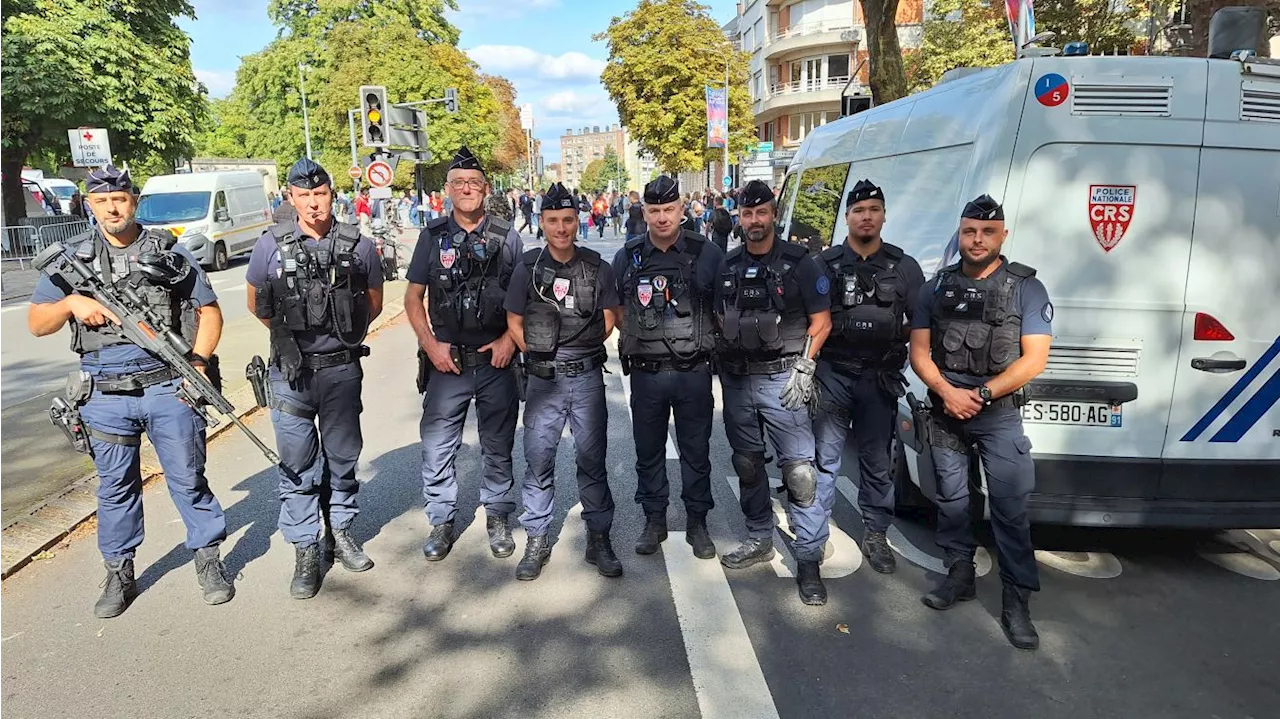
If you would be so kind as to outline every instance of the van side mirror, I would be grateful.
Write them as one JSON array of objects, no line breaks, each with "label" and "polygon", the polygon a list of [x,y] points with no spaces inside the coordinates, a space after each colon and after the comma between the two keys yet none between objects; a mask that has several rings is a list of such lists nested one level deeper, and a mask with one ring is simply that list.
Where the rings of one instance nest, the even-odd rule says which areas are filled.
[{"label": "van side mirror", "polygon": [[228,210],[224,208],[220,208],[214,211],[214,220],[217,222],[229,222],[231,218]]}]

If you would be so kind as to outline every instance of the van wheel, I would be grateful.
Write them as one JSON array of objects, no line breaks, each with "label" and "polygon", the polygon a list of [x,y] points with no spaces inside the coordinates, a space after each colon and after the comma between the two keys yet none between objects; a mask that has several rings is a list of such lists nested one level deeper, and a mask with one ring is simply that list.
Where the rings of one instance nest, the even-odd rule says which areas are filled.
[{"label": "van wheel", "polygon": [[911,478],[903,445],[900,439],[895,436],[892,443],[890,475],[894,486],[895,506],[898,514],[925,514],[932,504]]},{"label": "van wheel", "polygon": [[223,242],[218,242],[215,246],[212,268],[215,271],[221,271],[226,269],[229,263],[229,259],[227,250]]}]

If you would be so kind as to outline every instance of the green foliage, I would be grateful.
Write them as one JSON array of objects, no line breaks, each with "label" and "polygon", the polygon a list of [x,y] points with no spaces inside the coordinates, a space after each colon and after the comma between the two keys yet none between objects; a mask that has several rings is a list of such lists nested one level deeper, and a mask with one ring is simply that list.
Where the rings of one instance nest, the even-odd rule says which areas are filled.
[{"label": "green foliage", "polygon": [[[935,0],[923,26],[923,40],[920,49],[907,57],[908,79],[912,92],[932,87],[946,71],[959,67],[987,67],[999,65],[1013,60],[1014,54],[1003,3],[980,0]],[[1036,12],[1038,18],[1042,8],[1037,3]]]},{"label": "green foliage", "polygon": [[691,0],[641,0],[634,10],[622,17],[613,17],[607,30],[594,37],[608,42],[609,61],[602,75],[603,84],[616,105],[622,123],[664,170],[671,172],[705,167],[708,161],[722,158],[722,148],[706,149],[706,86],[724,87],[725,63],[729,61],[729,147],[731,154],[742,155],[755,137],[748,88],[750,54],[734,50],[705,6]]},{"label": "green foliage", "polygon": [[459,9],[456,0],[270,0],[268,15],[271,21],[293,36],[325,35],[344,22],[356,21],[366,26],[377,27],[407,24],[419,38],[426,41],[456,45],[460,32],[445,19],[444,14],[446,9],[455,11]]},{"label": "green foliage", "polygon": [[207,107],[204,88],[196,81],[190,62],[188,37],[177,26],[173,18],[194,15],[188,0],[150,0],[146,2],[105,2],[101,0],[24,0],[3,3],[3,36],[0,46],[2,71],[3,137],[6,213],[11,219],[25,215],[18,183],[22,165],[32,156],[58,165],[71,160],[66,130],[83,126],[108,128],[113,157],[117,164],[152,161],[169,163],[190,152],[197,127],[205,123]]},{"label": "green foliage", "polygon": [[1087,41],[1091,52],[1113,54],[1119,51],[1128,52],[1138,38],[1135,29],[1142,7],[1135,3],[1127,3],[1116,0],[1045,0],[1035,6],[1036,32],[1052,31],[1056,33],[1052,44],[1060,47],[1069,41]]},{"label": "green foliage", "polygon": [[604,157],[592,161],[585,168],[578,189],[594,193],[608,190],[611,182],[616,189],[626,188],[630,177],[613,147],[606,147]]},{"label": "green foliage", "polygon": [[830,246],[836,222],[842,206],[842,195],[849,169],[849,163],[807,168],[799,178],[800,185],[796,198],[789,232],[791,240],[809,246],[812,252]]}]

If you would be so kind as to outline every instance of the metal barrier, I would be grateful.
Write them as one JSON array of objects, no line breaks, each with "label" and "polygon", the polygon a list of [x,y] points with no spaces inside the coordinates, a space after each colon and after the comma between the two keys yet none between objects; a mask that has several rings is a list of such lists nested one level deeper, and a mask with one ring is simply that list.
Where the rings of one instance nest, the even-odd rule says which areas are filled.
[{"label": "metal barrier", "polygon": [[[21,269],[26,269],[26,264],[37,254],[53,242],[64,242],[90,229],[91,225],[85,220],[68,218],[61,222],[40,222],[38,227],[25,224],[0,228],[0,241],[2,241],[2,258],[4,262],[16,261]],[[32,218],[44,221],[49,218]]]}]

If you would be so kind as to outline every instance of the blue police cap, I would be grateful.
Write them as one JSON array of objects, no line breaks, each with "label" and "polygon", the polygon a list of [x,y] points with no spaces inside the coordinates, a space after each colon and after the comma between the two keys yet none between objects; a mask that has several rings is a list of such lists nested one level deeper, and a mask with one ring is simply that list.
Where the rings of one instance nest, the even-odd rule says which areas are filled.
[{"label": "blue police cap", "polygon": [[677,181],[667,175],[660,175],[645,186],[643,198],[645,204],[665,204],[681,200]]},{"label": "blue police cap", "polygon": [[108,165],[90,172],[86,181],[86,193],[130,192],[134,188],[128,171],[119,169],[112,165]]},{"label": "blue police cap", "polygon": [[462,146],[455,154],[453,159],[447,170],[461,169],[459,170],[476,170],[484,173],[484,170],[478,158],[470,151],[468,147]]},{"label": "blue police cap", "polygon": [[759,180],[752,180],[745,185],[739,196],[739,204],[743,207],[753,207],[765,204],[774,200],[774,194],[768,184]]},{"label": "blue police cap", "polygon": [[305,189],[314,189],[321,186],[331,184],[330,176],[323,167],[309,158],[302,158],[292,165],[287,176],[287,181],[289,185]]},{"label": "blue police cap", "polygon": [[859,202],[864,200],[877,199],[884,203],[885,199],[883,190],[868,179],[864,179],[857,182],[847,196],[846,201],[846,208],[851,207],[854,203]]},{"label": "blue police cap", "polygon": [[1005,219],[1002,206],[993,198],[986,194],[984,194],[966,204],[961,214],[961,218],[966,218],[989,221]]},{"label": "blue police cap", "polygon": [[542,205],[542,210],[572,209],[576,209],[576,204],[574,196],[566,189],[562,183],[556,182],[549,187],[544,195]]}]

